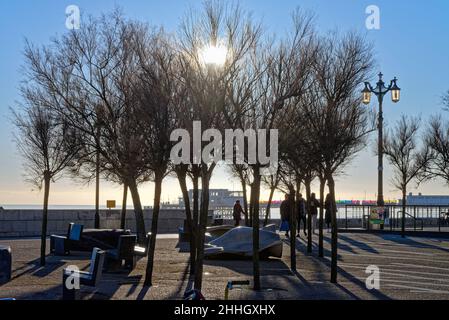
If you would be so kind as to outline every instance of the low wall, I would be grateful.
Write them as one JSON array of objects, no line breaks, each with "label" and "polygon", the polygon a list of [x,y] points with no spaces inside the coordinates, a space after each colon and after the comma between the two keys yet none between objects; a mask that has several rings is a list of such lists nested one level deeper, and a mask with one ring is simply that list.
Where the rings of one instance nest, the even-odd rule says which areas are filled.
[{"label": "low wall", "polygon": [[[11,237],[35,237],[41,235],[42,210],[0,210],[0,238]],[[48,234],[66,234],[68,223],[73,222],[83,224],[85,228],[94,228],[94,210],[49,210],[48,223]],[[164,234],[177,233],[179,227],[183,227],[185,216],[185,211],[181,209],[161,209],[158,225],[158,234]],[[120,210],[100,210],[100,228],[109,229],[113,229],[120,228]],[[126,220],[126,227],[135,233],[135,218],[133,210],[128,210]],[[362,228],[362,219],[352,218],[347,220],[348,228]],[[152,209],[144,210],[144,214],[145,226],[148,231],[151,227]],[[424,219],[424,226],[438,226],[438,219]],[[338,219],[338,224],[339,228],[343,228],[347,225],[345,219]],[[279,226],[281,220],[277,219],[271,219],[268,223],[273,223]],[[407,218],[406,223],[407,227],[413,226],[413,221]],[[226,219],[222,223],[232,225],[235,221]],[[416,227],[420,227],[420,222],[418,222]],[[212,211],[208,214],[213,215]]]},{"label": "low wall", "polygon": [[[0,238],[11,237],[31,237],[40,236],[41,232],[42,214],[42,210],[0,210]],[[68,225],[71,222],[83,224],[85,228],[94,228],[95,210],[49,210],[48,219],[48,234],[66,234]],[[159,215],[158,232],[159,234],[177,233],[179,227],[183,226],[185,217],[185,211],[180,209],[162,209]],[[109,229],[120,228],[120,210],[100,210],[100,228]],[[126,218],[126,228],[135,232],[135,218],[133,210],[128,210]],[[148,231],[151,227],[152,209],[149,210],[144,210],[145,226]]]}]

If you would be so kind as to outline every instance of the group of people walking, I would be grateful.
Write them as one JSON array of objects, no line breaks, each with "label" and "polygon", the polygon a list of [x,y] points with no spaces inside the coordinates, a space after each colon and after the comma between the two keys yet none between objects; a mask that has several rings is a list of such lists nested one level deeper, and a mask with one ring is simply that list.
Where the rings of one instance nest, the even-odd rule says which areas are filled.
[{"label": "group of people walking", "polygon": [[[307,204],[301,193],[300,193],[297,200],[295,202],[295,210],[296,216],[295,216],[297,227],[297,237],[300,237],[301,223],[302,223],[304,235],[307,235]],[[289,236],[290,227],[291,203],[289,200],[289,195],[286,193],[284,201],[283,200],[280,207],[281,223],[281,231],[286,231],[286,236]],[[317,224],[317,219],[320,202],[316,198],[316,194],[312,193],[310,198],[309,207],[311,219],[312,232],[314,235]],[[332,206],[330,194],[327,194],[324,204],[325,214],[325,223],[329,233],[331,222],[331,214]],[[240,225],[241,218],[245,213],[241,205],[239,200],[237,200],[233,209],[233,216],[236,227]]]},{"label": "group of people walking", "polygon": [[[307,235],[307,204],[301,193],[300,195],[299,193],[298,198],[295,202],[295,206],[294,211],[296,214],[295,218],[297,226],[297,230],[292,230],[292,233],[296,231],[297,233],[296,237],[300,237],[301,225],[302,222],[304,235],[308,236]],[[290,223],[290,216],[292,212],[291,207],[291,202],[287,193],[285,199],[281,204],[280,208],[281,220],[281,225],[284,226],[281,230],[286,232],[286,236],[289,237],[289,231],[291,230]],[[312,192],[309,203],[309,207],[311,219],[312,233],[315,234],[315,230],[317,225],[317,221],[318,211],[320,206],[320,202],[316,198],[316,194]],[[331,214],[332,206],[330,194],[327,194],[324,204],[325,212],[325,223],[329,231],[331,223]]]}]

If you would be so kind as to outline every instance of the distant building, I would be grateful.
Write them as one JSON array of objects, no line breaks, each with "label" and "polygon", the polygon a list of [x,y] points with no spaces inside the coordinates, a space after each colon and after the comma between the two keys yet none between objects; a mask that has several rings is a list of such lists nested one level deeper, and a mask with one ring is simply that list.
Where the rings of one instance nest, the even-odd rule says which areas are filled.
[{"label": "distant building", "polygon": [[[417,195],[413,195],[412,193],[408,193],[410,194],[406,197],[407,205],[425,205],[429,206],[432,205],[439,206],[437,205],[445,206],[449,205],[449,195],[423,195],[420,193]],[[401,199],[399,203],[402,203]]]},{"label": "distant building", "polygon": [[[243,206],[243,191],[230,191],[227,189],[209,189],[209,208],[212,209],[222,207],[233,207],[236,201],[240,200]],[[178,201],[180,207],[185,207],[184,199],[180,196]],[[190,201],[191,205],[193,201],[193,191],[192,189],[188,191]],[[201,199],[201,189],[199,189],[199,202]]]}]

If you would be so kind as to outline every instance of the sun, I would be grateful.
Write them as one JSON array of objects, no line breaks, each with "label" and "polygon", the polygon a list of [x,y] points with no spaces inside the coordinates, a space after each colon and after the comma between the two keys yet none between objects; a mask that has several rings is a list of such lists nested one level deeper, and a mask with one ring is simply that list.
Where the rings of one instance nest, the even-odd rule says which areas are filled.
[{"label": "sun", "polygon": [[225,46],[217,45],[219,46],[211,45],[204,48],[200,51],[200,58],[201,62],[207,65],[223,66],[225,64],[227,57],[227,49]]}]

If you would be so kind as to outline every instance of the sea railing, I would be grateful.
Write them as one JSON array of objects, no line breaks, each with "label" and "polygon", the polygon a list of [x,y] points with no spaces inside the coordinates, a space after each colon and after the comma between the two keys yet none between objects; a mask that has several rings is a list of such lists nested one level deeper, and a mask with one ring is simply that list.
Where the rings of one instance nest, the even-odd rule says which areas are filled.
[{"label": "sea railing", "polygon": [[[449,205],[405,205],[405,225],[406,229],[421,230],[428,230],[449,232]],[[339,227],[346,229],[357,228],[370,229],[369,218],[371,210],[377,205],[345,205],[344,207],[340,207],[337,213],[337,218],[339,222]],[[385,205],[387,212],[387,220],[384,229],[397,230],[402,228],[402,214],[403,206],[399,205]]]},{"label": "sea railing", "polygon": [[[217,207],[213,209],[214,211],[214,220],[221,220],[219,219],[228,220],[232,220],[234,219],[233,214],[233,208],[231,207]],[[266,207],[264,206],[260,206],[259,211],[259,219],[261,220],[265,219],[266,213]],[[270,213],[268,219],[271,219],[271,215]]]}]

